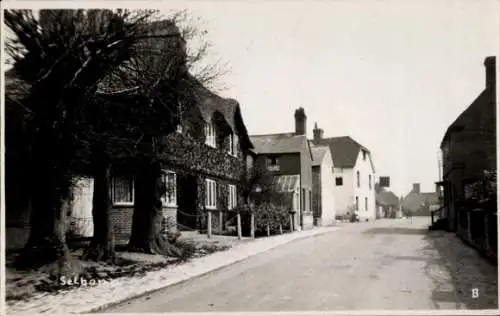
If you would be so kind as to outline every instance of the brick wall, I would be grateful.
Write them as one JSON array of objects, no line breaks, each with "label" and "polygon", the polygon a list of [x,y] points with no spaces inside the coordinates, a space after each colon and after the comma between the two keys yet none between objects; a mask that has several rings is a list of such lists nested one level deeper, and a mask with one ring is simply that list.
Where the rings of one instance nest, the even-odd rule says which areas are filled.
[{"label": "brick wall", "polygon": [[[133,216],[133,206],[113,206],[111,213],[111,218],[113,222],[114,226],[114,232],[116,237],[120,239],[128,239],[131,235]],[[164,224],[164,228],[173,231],[177,231],[177,208],[169,207],[163,207]]]},{"label": "brick wall", "polygon": [[173,207],[164,207],[163,210],[164,223],[164,227],[163,227],[166,231],[175,232],[177,231],[177,208]]},{"label": "brick wall", "polygon": [[128,239],[131,234],[133,214],[133,206],[113,206],[110,216],[114,226],[114,234],[117,239]]}]

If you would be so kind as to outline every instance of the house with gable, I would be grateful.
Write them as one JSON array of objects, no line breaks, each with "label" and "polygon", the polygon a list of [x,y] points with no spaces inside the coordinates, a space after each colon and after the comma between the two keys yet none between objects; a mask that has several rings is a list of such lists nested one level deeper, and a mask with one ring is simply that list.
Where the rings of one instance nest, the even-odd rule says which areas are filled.
[{"label": "house with gable", "polygon": [[[189,230],[206,230],[206,210],[213,212],[212,225],[215,231],[222,231],[232,217],[228,217],[228,212],[243,204],[241,193],[241,179],[247,176],[252,160],[252,145],[243,120],[239,103],[233,99],[222,98],[205,87],[195,79],[191,78],[196,97],[196,104],[183,114],[176,132],[166,136],[163,157],[167,194],[164,198],[164,218],[170,229]],[[114,221],[119,225],[114,229],[128,233],[131,227],[132,209],[120,207],[114,214],[120,219]],[[133,192],[133,180],[123,179],[113,181],[113,192]],[[114,205],[133,204],[132,194],[112,194]]]},{"label": "house with gable", "polygon": [[380,190],[376,195],[376,204],[378,209],[378,213],[381,218],[397,218],[399,214],[400,202],[399,198],[391,191]]},{"label": "house with gable", "polygon": [[335,223],[335,198],[334,193],[335,187],[334,170],[334,166],[329,147],[327,146],[314,146],[312,143],[311,148],[313,156],[312,172],[313,188],[313,198],[312,203],[314,222],[315,226],[320,226],[331,225]]},{"label": "house with gable", "polygon": [[[483,65],[485,75],[484,88],[464,110],[449,126],[443,136],[440,146],[442,157],[442,179],[437,184],[441,187],[442,195],[442,208],[440,217],[447,230],[455,232],[462,226],[467,226],[467,207],[462,209],[461,204],[473,197],[474,187],[487,179],[489,173],[496,173],[497,167],[497,113],[496,108],[497,104],[496,95],[496,56],[490,56],[485,58]],[[490,222],[497,223],[496,218]]]},{"label": "house with gable", "polygon": [[334,166],[335,188],[335,196],[336,216],[340,217],[352,212],[357,213],[362,220],[376,219],[376,209],[374,185],[376,175],[371,153],[369,149],[357,142],[349,136],[323,138],[323,130],[315,126],[312,143],[316,146],[329,146]]},{"label": "house with gable", "polygon": [[313,187],[312,172],[312,166],[313,158],[311,148],[306,136],[306,124],[307,118],[304,109],[301,107],[295,111],[295,132],[260,135],[251,135],[250,140],[253,145],[253,150],[256,154],[254,167],[264,171],[268,175],[272,177],[274,183],[278,184],[278,190],[283,192],[286,191],[292,195],[292,211],[294,211],[294,229],[307,229],[313,227],[312,200],[312,191]]},{"label": "house with gable", "polygon": [[[195,104],[182,113],[182,118],[177,131],[163,137],[164,149],[161,155],[163,170],[163,179],[168,191],[162,198],[165,229],[171,230],[205,230],[207,225],[206,210],[213,211],[212,223],[214,228],[223,227],[230,219],[227,212],[246,202],[242,200],[241,179],[246,176],[253,165],[252,145],[243,120],[239,103],[235,100],[221,97],[205,87],[189,74],[187,80],[195,95]],[[23,155],[21,146],[9,141],[6,153],[7,157],[9,190],[6,197],[7,228],[16,228],[15,241],[21,245],[26,241],[29,230],[30,198],[27,192],[21,186],[26,172],[18,162]],[[113,223],[115,237],[126,240],[131,232],[134,207],[134,176],[132,172],[114,172],[110,187],[110,193],[112,202],[111,219]],[[83,174],[76,181],[67,229],[78,236],[89,237],[94,233],[92,218],[93,179]],[[14,88],[21,85],[14,71],[9,71],[7,75],[9,86],[7,93],[27,93]],[[11,114],[9,117],[10,133],[20,127],[21,122]],[[14,242],[14,238],[9,238],[8,243]],[[10,108],[16,108],[15,104],[9,104]]]}]

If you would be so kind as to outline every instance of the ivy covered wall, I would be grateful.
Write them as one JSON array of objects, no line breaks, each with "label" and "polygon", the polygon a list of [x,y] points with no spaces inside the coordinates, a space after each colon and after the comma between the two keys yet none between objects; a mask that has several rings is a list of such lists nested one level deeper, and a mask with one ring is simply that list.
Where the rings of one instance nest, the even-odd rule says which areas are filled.
[{"label": "ivy covered wall", "polygon": [[161,157],[165,164],[171,165],[186,172],[196,173],[200,173],[217,178],[238,181],[245,175],[245,162],[241,154],[237,157],[228,154],[225,150],[217,148],[213,148],[194,138],[181,133],[174,133],[164,138],[164,149]]}]

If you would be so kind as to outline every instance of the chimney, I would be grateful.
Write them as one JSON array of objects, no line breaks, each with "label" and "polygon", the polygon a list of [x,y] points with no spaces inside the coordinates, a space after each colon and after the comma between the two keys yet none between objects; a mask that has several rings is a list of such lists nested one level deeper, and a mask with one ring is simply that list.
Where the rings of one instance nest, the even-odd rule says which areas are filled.
[{"label": "chimney", "polygon": [[315,122],[315,126],[313,130],[313,135],[314,141],[317,141],[322,139],[323,137],[323,129],[319,129],[317,125],[317,122]]},{"label": "chimney", "polygon": [[414,183],[413,186],[412,192],[415,193],[420,194],[420,183]]},{"label": "chimney", "polygon": [[298,135],[305,135],[306,133],[306,123],[307,117],[303,108],[301,107],[295,111],[295,134]]},{"label": "chimney", "polygon": [[496,63],[495,56],[490,56],[485,58],[484,65],[486,69],[486,89],[489,90],[495,90],[496,82]]}]

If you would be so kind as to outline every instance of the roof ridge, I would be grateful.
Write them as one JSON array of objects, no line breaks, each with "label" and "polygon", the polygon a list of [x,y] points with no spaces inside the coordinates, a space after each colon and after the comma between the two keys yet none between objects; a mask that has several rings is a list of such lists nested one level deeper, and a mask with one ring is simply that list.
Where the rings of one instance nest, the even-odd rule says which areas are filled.
[{"label": "roof ridge", "polygon": [[292,132],[289,132],[285,133],[278,133],[260,134],[253,134],[249,136],[251,137],[256,137],[273,136],[304,136],[302,135],[296,135]]}]

